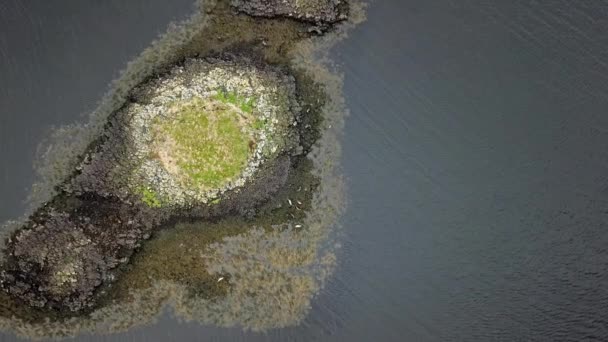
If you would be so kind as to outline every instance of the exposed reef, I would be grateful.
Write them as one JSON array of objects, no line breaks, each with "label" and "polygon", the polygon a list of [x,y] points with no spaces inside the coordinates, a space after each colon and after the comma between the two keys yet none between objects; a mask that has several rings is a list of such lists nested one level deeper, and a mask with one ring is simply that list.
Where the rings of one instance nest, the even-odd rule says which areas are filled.
[{"label": "exposed reef", "polygon": [[[36,188],[47,189],[40,206],[19,224],[13,224],[0,255],[0,327],[31,337],[64,336],[84,331],[95,332],[119,331],[148,322],[169,302],[179,317],[213,324],[259,330],[296,324],[309,312],[311,299],[322,286],[335,261],[328,239],[342,209],[342,183],[334,165],[339,156],[338,136],[345,111],[340,94],[340,78],[312,57],[326,53],[329,46],[362,19],[362,6],[342,1],[221,1],[201,1],[199,12],[143,53],[129,68],[87,126],[75,130],[75,142],[57,149],[64,152],[46,159],[49,183]],[[325,37],[317,37],[319,26],[336,28]],[[357,15],[348,20],[346,13]]]}]

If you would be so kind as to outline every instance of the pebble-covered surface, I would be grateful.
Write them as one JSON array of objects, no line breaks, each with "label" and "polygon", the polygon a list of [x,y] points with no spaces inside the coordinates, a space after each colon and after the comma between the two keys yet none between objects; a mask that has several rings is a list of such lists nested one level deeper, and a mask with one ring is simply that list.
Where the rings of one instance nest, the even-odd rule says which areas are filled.
[{"label": "pebble-covered surface", "polygon": [[279,16],[292,18],[317,24],[329,24],[347,19],[347,9],[346,1],[342,0],[232,0],[232,4],[237,10],[254,16],[267,17],[277,17]]}]

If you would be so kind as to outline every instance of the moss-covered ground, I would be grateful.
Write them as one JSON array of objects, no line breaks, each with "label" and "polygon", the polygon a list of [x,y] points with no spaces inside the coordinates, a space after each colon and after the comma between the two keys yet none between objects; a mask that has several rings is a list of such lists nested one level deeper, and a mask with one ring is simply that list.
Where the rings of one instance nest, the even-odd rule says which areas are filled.
[{"label": "moss-covered ground", "polygon": [[147,187],[142,186],[138,189],[141,195],[141,199],[145,204],[151,208],[159,208],[162,206],[162,202],[158,194],[153,190]]},{"label": "moss-covered ground", "polygon": [[257,101],[255,97],[246,97],[241,95],[234,91],[230,91],[220,89],[217,93],[213,98],[223,103],[227,104],[231,104],[236,106],[246,113],[252,113]]},{"label": "moss-covered ground", "polygon": [[170,117],[157,120],[152,128],[154,132],[155,153],[164,165],[166,169],[178,176],[183,184],[200,189],[207,190],[221,187],[239,176],[245,169],[252,151],[251,147],[255,138],[254,119],[251,113],[250,103],[235,96],[228,96],[225,102],[219,101],[212,101],[196,98],[188,102],[174,104],[171,109],[174,113]]}]

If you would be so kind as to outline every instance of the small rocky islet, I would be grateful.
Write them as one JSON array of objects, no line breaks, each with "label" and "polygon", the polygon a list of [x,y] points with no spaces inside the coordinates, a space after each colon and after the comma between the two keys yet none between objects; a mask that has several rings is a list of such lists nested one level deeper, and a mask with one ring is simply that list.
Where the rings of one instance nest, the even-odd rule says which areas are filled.
[{"label": "small rocky islet", "polygon": [[[257,268],[244,262],[235,251],[246,248],[256,250],[261,259],[295,263],[296,269],[282,268],[278,280],[287,282],[290,289],[301,287],[312,293],[319,285],[299,275],[302,267],[311,267],[316,244],[297,239],[321,181],[308,157],[322,135],[323,112],[331,101],[322,84],[303,68],[294,66],[290,52],[296,42],[329,32],[348,19],[349,3],[338,0],[231,0],[201,2],[201,10],[209,21],[174,54],[126,92],[125,100],[109,114],[100,135],[91,141],[67,179],[56,185],[54,197],[45,202],[7,237],[0,261],[0,316],[9,316],[2,326],[9,325],[15,319],[29,329],[58,330],[39,334],[60,336],[77,333],[77,327],[65,328],[64,322],[79,319],[78,327],[87,326],[85,320],[121,301],[132,303],[137,291],[160,286],[160,279],[184,285],[188,302],[200,297],[202,305],[226,312],[226,325],[248,325],[239,314],[225,308],[243,304],[257,279],[237,272],[238,267]],[[265,318],[279,326],[292,325],[291,316],[285,315],[285,323],[273,316]],[[297,316],[307,310],[309,298],[303,296]],[[184,316],[197,316],[194,306],[184,309]],[[218,300],[229,293],[233,296],[218,309]],[[289,248],[303,251],[291,259]],[[197,250],[204,247],[210,253],[203,255]],[[180,261],[165,260],[172,255]],[[275,33],[277,26],[286,29]],[[311,229],[310,236],[320,235]]]},{"label": "small rocky islet", "polygon": [[[134,92],[135,99],[118,112],[106,131],[104,139],[89,152],[73,177],[63,188],[63,192],[53,201],[36,212],[27,226],[15,233],[7,247],[7,258],[0,277],[0,283],[5,291],[32,306],[60,310],[78,311],[94,304],[95,290],[103,284],[110,284],[117,276],[118,266],[129,261],[131,255],[155,228],[172,217],[186,216],[203,218],[207,216],[201,209],[230,202],[230,209],[247,212],[269,198],[285,182],[292,156],[302,150],[297,130],[299,107],[295,97],[294,77],[268,67],[257,67],[249,60],[232,56],[222,58],[189,59],[166,74],[140,86]],[[255,182],[264,182],[263,192],[259,186],[248,187]]]}]

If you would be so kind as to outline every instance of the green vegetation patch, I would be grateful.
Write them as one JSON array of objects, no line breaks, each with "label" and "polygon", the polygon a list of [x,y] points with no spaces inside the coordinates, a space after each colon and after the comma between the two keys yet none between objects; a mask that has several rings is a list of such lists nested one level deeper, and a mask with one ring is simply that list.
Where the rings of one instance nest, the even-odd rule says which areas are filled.
[{"label": "green vegetation patch", "polygon": [[154,123],[155,137],[155,153],[167,170],[176,176],[186,185],[205,190],[218,188],[239,177],[248,165],[255,139],[254,119],[248,106],[252,105],[249,99],[245,101],[235,95],[217,95],[216,98],[224,100],[212,100],[196,98],[186,103],[178,103],[170,108],[171,115],[167,118],[159,119]]},{"label": "green vegetation patch", "polygon": [[157,193],[153,190],[149,188],[145,187],[141,187],[140,186],[139,191],[140,192],[142,197],[141,198],[143,202],[147,205],[152,208],[159,208],[163,205]]},{"label": "green vegetation patch", "polygon": [[214,99],[226,104],[231,104],[236,106],[246,113],[252,113],[257,101],[254,97],[246,97],[241,95],[234,91],[229,91],[220,89],[214,97]]}]

